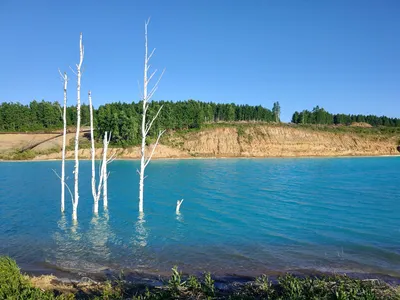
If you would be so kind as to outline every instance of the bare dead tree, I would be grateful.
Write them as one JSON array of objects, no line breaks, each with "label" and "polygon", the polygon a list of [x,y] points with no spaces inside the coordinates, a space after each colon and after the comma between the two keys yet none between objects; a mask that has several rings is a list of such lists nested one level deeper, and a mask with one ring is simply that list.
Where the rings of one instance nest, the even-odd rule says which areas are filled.
[{"label": "bare dead tree", "polygon": [[[89,105],[90,119],[90,123],[91,145],[91,156],[92,166],[91,164],[92,170],[91,184],[92,190],[92,194],[94,201],[93,212],[98,215],[98,204],[100,195],[101,194],[96,192],[96,183],[95,162],[95,143],[93,129],[93,111],[92,102],[91,91],[89,91],[88,94]],[[100,178],[99,187],[102,183],[101,176]]]},{"label": "bare dead tree", "polygon": [[180,199],[182,200],[177,200],[176,210],[176,214],[180,214],[180,207],[184,200],[185,199]]},{"label": "bare dead tree", "polygon": [[63,89],[64,93],[63,102],[63,112],[62,116],[63,122],[63,131],[62,152],[62,158],[61,177],[60,176],[61,183],[61,212],[64,213],[65,209],[65,163],[66,141],[66,137],[67,125],[66,120],[67,98],[67,89],[68,77],[65,71],[63,75],[60,70],[59,72],[61,77],[63,81]]},{"label": "bare dead tree", "polygon": [[141,133],[142,137],[141,148],[141,156],[140,171],[138,171],[140,179],[139,180],[139,213],[143,213],[143,197],[144,189],[145,169],[150,162],[161,137],[165,130],[158,133],[158,136],[156,141],[152,148],[152,150],[149,155],[146,156],[146,139],[152,126],[154,122],[157,118],[163,106],[161,106],[154,117],[150,121],[146,122],[146,118],[149,107],[149,103],[152,97],[158,88],[158,85],[164,73],[164,70],[149,92],[149,84],[158,70],[153,71],[149,77],[148,72],[150,68],[149,62],[151,58],[155,51],[155,47],[149,55],[148,50],[148,37],[147,30],[150,19],[145,22],[145,48],[144,71],[143,94],[143,105],[142,120]]},{"label": "bare dead tree", "polygon": [[103,188],[103,206],[105,210],[108,208],[108,180],[109,174],[107,170],[107,165],[113,161],[115,157],[115,152],[108,160],[107,158],[108,146],[110,142],[111,138],[111,132],[107,140],[107,132],[105,132],[105,134],[103,142],[103,155],[102,168]]},{"label": "bare dead tree", "polygon": [[75,164],[74,173],[75,177],[74,182],[74,189],[73,212],[72,217],[75,222],[77,219],[77,211],[79,200],[79,142],[80,129],[81,117],[81,103],[80,99],[81,79],[81,74],[82,76],[81,69],[82,65],[84,56],[84,47],[82,41],[82,32],[80,35],[80,59],[79,64],[76,65],[77,71],[77,111],[77,122],[75,140]]}]

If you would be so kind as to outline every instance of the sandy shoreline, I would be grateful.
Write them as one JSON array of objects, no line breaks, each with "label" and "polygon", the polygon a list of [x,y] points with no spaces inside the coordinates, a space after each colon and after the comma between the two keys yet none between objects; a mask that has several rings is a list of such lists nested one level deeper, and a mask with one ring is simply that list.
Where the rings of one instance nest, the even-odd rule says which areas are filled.
[{"label": "sandy shoreline", "polygon": [[[222,160],[245,159],[257,160],[266,159],[294,159],[327,158],[357,158],[392,157],[400,157],[400,154],[395,154],[391,155],[325,155],[327,156],[321,155],[295,156],[264,156],[266,157],[258,156],[215,156],[193,157],[186,157],[188,156],[180,157],[154,157],[151,161],[174,160]],[[37,162],[58,161],[62,160],[57,158],[52,158],[44,159],[42,158],[40,159],[14,160],[0,159],[0,162]],[[114,160],[123,161],[140,161],[140,158],[128,158],[130,157],[122,158],[118,158],[118,157]],[[91,161],[91,159],[85,158],[80,158],[79,161]],[[67,158],[66,161],[74,161],[74,158]],[[96,158],[96,162],[101,159]]]}]

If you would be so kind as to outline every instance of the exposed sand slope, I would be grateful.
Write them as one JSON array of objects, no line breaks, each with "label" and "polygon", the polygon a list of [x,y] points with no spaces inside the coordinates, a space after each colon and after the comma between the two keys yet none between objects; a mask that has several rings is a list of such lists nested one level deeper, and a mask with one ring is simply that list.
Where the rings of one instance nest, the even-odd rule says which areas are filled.
[{"label": "exposed sand slope", "polygon": [[[201,157],[290,157],[313,156],[359,156],[382,155],[395,155],[400,153],[396,150],[396,137],[390,137],[369,135],[363,136],[353,133],[336,133],[285,126],[255,125],[241,128],[231,126],[208,129],[197,132],[191,132],[184,134],[169,133],[164,139],[164,144],[159,146],[155,151],[154,158],[178,158]],[[140,157],[139,147],[123,148],[111,148],[110,152],[117,152],[117,157],[136,159]],[[39,155],[34,159],[57,159],[61,158],[60,152],[47,155]],[[80,149],[80,158],[90,158],[90,149]],[[67,158],[73,158],[73,151],[67,151]],[[100,158],[102,149],[96,149],[96,156]]]},{"label": "exposed sand slope", "polygon": [[387,155],[398,154],[395,138],[380,138],[375,136],[365,137],[351,133],[336,133],[310,130],[298,128],[293,128],[285,126],[273,126],[261,125],[246,128],[241,131],[234,127],[218,128],[199,132],[187,138],[175,139],[175,144],[178,144],[180,149],[193,155],[198,156],[223,156],[234,157],[238,156],[251,157],[280,157],[303,156],[337,156],[360,155]]}]

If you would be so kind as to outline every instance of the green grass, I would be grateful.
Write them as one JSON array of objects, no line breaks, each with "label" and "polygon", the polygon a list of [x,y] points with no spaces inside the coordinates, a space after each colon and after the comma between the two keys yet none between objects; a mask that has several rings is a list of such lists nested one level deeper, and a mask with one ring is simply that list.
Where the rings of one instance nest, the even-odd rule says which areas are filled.
[{"label": "green grass", "polygon": [[306,300],[310,299],[333,300],[355,300],[400,299],[399,289],[379,281],[364,281],[343,276],[323,277],[308,277],[300,278],[289,274],[279,277],[277,281],[272,282],[265,275],[245,284],[232,284],[229,289],[218,289],[211,274],[206,272],[201,279],[194,276],[184,276],[176,267],[172,268],[172,274],[162,287],[156,287],[133,284],[126,281],[122,275],[112,282],[108,281],[99,285],[95,284],[92,288],[80,289],[74,284],[74,294],[54,290],[50,291],[44,291],[31,285],[28,277],[22,275],[15,261],[7,257],[0,257],[0,299],[42,299],[46,300],[59,299],[105,299],[109,300],[128,299],[146,300],[155,299],[260,299],[283,300]]},{"label": "green grass", "polygon": [[0,159],[7,160],[30,160],[34,158],[35,158],[36,154],[34,151],[30,150],[25,150],[27,151],[14,151],[12,152],[0,153]]},{"label": "green grass", "polygon": [[64,299],[74,299],[73,295],[57,295],[53,292],[45,291],[34,287],[30,284],[29,279],[23,276],[22,275],[15,261],[7,257],[0,257],[0,299],[24,299],[41,300]]},{"label": "green grass", "polygon": [[358,135],[364,137],[375,137],[379,138],[381,137],[388,138],[398,136],[400,135],[400,127],[386,127],[382,126],[376,127],[367,127],[343,126],[325,125],[303,124],[287,124],[287,126],[303,129],[315,131],[325,132],[340,133],[349,133]]}]

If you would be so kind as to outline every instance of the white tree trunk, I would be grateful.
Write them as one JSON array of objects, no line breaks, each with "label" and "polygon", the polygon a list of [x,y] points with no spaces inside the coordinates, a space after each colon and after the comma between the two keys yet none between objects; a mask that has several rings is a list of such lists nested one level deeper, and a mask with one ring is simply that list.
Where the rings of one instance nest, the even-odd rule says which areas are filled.
[{"label": "white tree trunk", "polygon": [[79,141],[80,129],[81,117],[80,112],[81,106],[80,99],[81,77],[81,69],[83,61],[84,53],[84,48],[82,42],[82,32],[80,35],[80,62],[76,65],[77,69],[77,122],[75,140],[75,163],[74,176],[75,174],[74,183],[74,195],[73,208],[73,212],[72,216],[73,220],[77,220],[77,209],[79,201],[79,184],[78,186],[79,180]]},{"label": "white tree trunk", "polygon": [[[146,103],[147,102],[143,101],[143,105],[142,124],[142,133],[141,154],[141,158],[140,169],[139,178],[140,176],[139,183],[139,213],[143,213],[143,202],[144,184],[144,180],[145,160],[145,145],[146,141],[145,124],[146,117],[145,108]],[[147,91],[145,86],[144,95]],[[146,74],[145,76],[145,81],[146,79]]]},{"label": "white tree trunk", "polygon": [[156,119],[162,108],[162,105],[152,120],[148,123],[146,123],[146,116],[149,105],[149,102],[154,94],[158,87],[158,84],[164,72],[164,70],[158,80],[150,91],[148,93],[148,85],[152,78],[156,74],[157,70],[153,72],[149,77],[148,72],[150,67],[149,62],[151,58],[154,53],[155,49],[148,55],[148,45],[147,28],[149,23],[149,19],[145,24],[145,49],[144,72],[143,99],[143,105],[142,120],[141,133],[142,137],[141,148],[141,159],[139,175],[139,213],[143,214],[144,210],[143,207],[144,181],[145,177],[144,175],[146,166],[149,164],[156,148],[160,138],[164,131],[161,131],[158,136],[156,143],[154,145],[150,156],[146,157],[146,138],[151,128],[153,123]]},{"label": "white tree trunk", "polygon": [[[107,132],[105,132],[103,144],[103,160],[102,164],[103,190],[103,205],[104,209],[107,209],[108,207],[108,200],[107,181],[108,177],[107,170],[107,165],[108,163],[107,158],[108,144],[110,139],[108,139],[107,134]],[[110,133],[110,137],[111,139],[111,135]]]},{"label": "white tree trunk", "polygon": [[67,86],[68,78],[66,73],[65,72],[63,76],[64,86],[64,91],[63,112],[63,133],[62,154],[62,158],[61,179],[61,212],[64,213],[65,209],[65,162],[66,140],[66,135],[67,127],[66,120],[67,98]]},{"label": "white tree trunk", "polygon": [[95,169],[95,145],[93,129],[93,109],[92,104],[91,91],[89,91],[88,94],[89,103],[90,119],[90,123],[91,143],[91,147],[92,175],[91,180],[92,194],[94,201],[93,212],[98,215],[98,199],[96,191],[96,181],[95,176],[96,178]]},{"label": "white tree trunk", "polygon": [[176,210],[176,214],[180,214],[180,207],[184,200],[184,199],[180,200],[177,200]]}]

